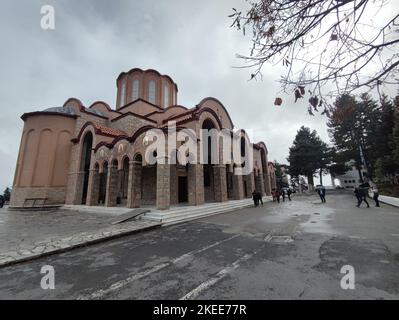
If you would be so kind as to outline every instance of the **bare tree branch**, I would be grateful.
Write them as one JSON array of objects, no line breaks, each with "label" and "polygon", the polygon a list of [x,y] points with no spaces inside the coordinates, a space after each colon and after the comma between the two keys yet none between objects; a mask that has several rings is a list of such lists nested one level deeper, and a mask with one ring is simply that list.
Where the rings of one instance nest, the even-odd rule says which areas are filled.
[{"label": "bare tree branch", "polygon": [[252,29],[252,49],[250,55],[237,55],[246,62],[243,68],[254,68],[250,79],[255,79],[262,74],[264,63],[283,64],[287,69],[282,75],[280,81],[285,92],[295,92],[300,87],[306,86],[312,97],[318,95],[319,101],[326,102],[324,96],[333,96],[342,92],[349,93],[360,88],[372,89],[381,86],[398,85],[399,52],[398,48],[399,38],[399,15],[396,9],[385,10],[383,19],[376,18],[376,13],[382,11],[393,0],[258,0],[254,2],[248,1],[250,8],[247,12],[240,12],[236,8],[230,17],[234,19],[232,26],[240,30]]}]

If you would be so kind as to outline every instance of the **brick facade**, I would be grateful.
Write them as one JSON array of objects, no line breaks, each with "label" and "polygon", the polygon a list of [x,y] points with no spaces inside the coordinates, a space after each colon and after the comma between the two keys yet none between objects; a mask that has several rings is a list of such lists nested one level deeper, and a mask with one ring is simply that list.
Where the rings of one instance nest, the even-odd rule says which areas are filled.
[{"label": "brick facade", "polygon": [[[200,128],[226,129],[233,132],[234,125],[225,107],[216,98],[205,98],[196,107],[189,109],[177,105],[177,86],[170,77],[161,75],[153,70],[133,69],[127,73],[122,73],[117,80],[117,106],[112,108],[104,102],[98,101],[87,108],[76,98],[67,99],[63,107],[25,114],[21,117],[25,122],[15,175],[10,205],[16,207],[22,206],[27,198],[48,198],[48,204],[59,204],[121,206],[135,208],[147,205],[156,206],[160,209],[166,209],[183,201],[191,205],[200,205],[206,202],[224,202],[230,199],[241,199],[251,196],[254,189],[269,195],[275,183],[274,171],[268,160],[268,150],[263,142],[251,144],[254,158],[253,171],[242,176],[233,164],[220,163],[209,165],[194,163],[183,165],[173,163],[169,164],[172,158],[164,157],[165,163],[148,164],[145,155],[148,144],[145,139],[146,133],[152,129],[163,130],[166,134],[166,124],[173,120],[179,129],[190,128],[200,138]],[[155,103],[151,102],[147,98],[145,89],[148,85],[148,81],[155,81]],[[132,81],[138,81],[139,89],[137,99],[133,100]],[[214,150],[223,158],[222,145],[217,141]],[[164,88],[169,90],[170,101],[164,100]],[[201,155],[198,148],[197,156]]]}]

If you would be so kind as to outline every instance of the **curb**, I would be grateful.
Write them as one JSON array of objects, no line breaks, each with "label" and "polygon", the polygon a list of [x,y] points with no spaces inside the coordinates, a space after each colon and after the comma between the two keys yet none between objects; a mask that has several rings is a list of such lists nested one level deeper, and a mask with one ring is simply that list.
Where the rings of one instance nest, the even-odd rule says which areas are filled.
[{"label": "curb", "polygon": [[[25,262],[35,260],[60,253],[64,253],[75,249],[89,246],[95,244],[108,241],[130,235],[158,228],[166,227],[174,225],[186,223],[192,221],[199,219],[206,218],[207,216],[195,218],[180,221],[175,223],[169,224],[162,221],[155,224],[138,229],[124,231],[106,236],[96,239],[88,240],[84,242],[73,244],[69,246],[65,247],[61,247],[37,254],[33,254],[7,261],[3,262],[0,262],[0,269],[3,268]],[[231,212],[237,210],[241,210],[252,206],[252,204],[246,204],[241,207],[208,215],[211,216]],[[272,202],[268,198],[265,202]]]},{"label": "curb", "polygon": [[66,247],[62,248],[59,248],[38,254],[34,254],[29,256],[18,258],[14,260],[7,261],[3,263],[0,263],[0,269],[6,267],[24,262],[36,260],[44,257],[49,256],[60,253],[64,253],[72,250],[107,241],[142,232],[162,227],[162,223],[157,224],[149,226],[134,230],[124,231],[120,233],[102,237],[100,238],[87,241]]}]

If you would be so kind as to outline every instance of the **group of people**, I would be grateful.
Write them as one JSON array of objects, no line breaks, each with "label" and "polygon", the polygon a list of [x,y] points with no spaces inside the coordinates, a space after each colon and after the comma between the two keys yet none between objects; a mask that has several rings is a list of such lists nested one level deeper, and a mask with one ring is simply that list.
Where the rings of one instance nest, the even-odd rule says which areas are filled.
[{"label": "group of people", "polygon": [[[357,207],[360,207],[363,202],[367,205],[368,209],[370,206],[367,200],[368,191],[370,187],[369,183],[365,183],[355,188],[354,193],[357,199]],[[280,199],[281,197],[284,203],[287,196],[290,202],[291,198],[292,190],[289,188],[283,188],[279,189],[273,188],[271,192],[273,198],[273,202],[277,202],[280,203]],[[262,194],[254,189],[252,196],[254,203],[255,207],[259,206],[260,202],[263,207]],[[326,203],[326,191],[325,187],[321,185],[316,187],[316,190],[322,202],[322,203]],[[373,194],[373,198],[376,207],[380,207],[379,198],[379,192],[376,186],[374,185],[370,188]],[[0,202],[0,208],[2,205]]]},{"label": "group of people", "polygon": [[292,200],[291,198],[292,190],[289,188],[285,188],[277,189],[273,188],[271,192],[273,198],[273,202],[278,201],[276,202],[280,203],[280,199],[281,197],[284,203],[287,196],[290,202]]},{"label": "group of people", "polygon": [[[367,200],[367,196],[370,185],[366,183],[355,188],[354,193],[357,199],[357,203],[356,207],[360,207],[363,201],[367,206],[367,208],[371,208]],[[371,190],[373,194],[373,200],[375,201],[375,205],[376,207],[380,207],[379,200],[379,192],[376,186],[374,184],[371,188]]]}]

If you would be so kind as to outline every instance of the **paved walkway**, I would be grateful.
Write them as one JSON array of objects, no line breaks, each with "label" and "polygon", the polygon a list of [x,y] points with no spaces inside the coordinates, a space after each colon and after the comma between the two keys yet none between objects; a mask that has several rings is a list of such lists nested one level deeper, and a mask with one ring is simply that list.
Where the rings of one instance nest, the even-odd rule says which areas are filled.
[{"label": "paved walkway", "polygon": [[[10,211],[6,208],[0,209],[0,267],[60,252],[125,235],[154,228],[167,224],[168,220],[146,218],[139,220],[129,221],[119,224],[114,224],[133,209],[121,208],[91,207],[81,206],[65,206],[65,208],[49,211]],[[176,223],[196,219],[200,216],[204,216],[233,210],[239,207],[246,207],[252,205],[252,200],[246,199],[238,201],[231,201],[224,203],[225,209],[214,203],[195,207],[183,206],[175,206],[166,211],[162,211],[162,217],[172,216]],[[149,207],[155,214],[160,212]],[[184,217],[179,220],[179,214]]]},{"label": "paved walkway", "polygon": [[379,198],[380,202],[381,202],[397,207],[399,207],[399,198],[394,197],[386,196],[381,195]]},{"label": "paved walkway", "polygon": [[31,212],[9,211],[4,208],[0,210],[0,266],[8,265],[18,262],[35,258],[52,253],[65,251],[72,248],[90,244],[106,239],[112,238],[160,226],[159,222],[140,220],[122,223],[123,224],[111,225],[115,220],[115,215],[96,213],[80,213],[68,210],[40,211]]},{"label": "paved walkway", "polygon": [[[156,299],[244,300],[251,299],[352,299],[399,299],[399,209],[382,203],[381,208],[356,207],[357,200],[350,192],[327,194],[327,203],[322,204],[318,196],[294,196],[291,202],[280,203],[270,202],[261,207],[238,210],[187,223],[140,233],[58,254],[0,269],[0,299]],[[39,270],[46,265],[53,266],[55,290],[43,290],[41,286],[42,275]],[[342,267],[353,266],[355,290],[344,290],[341,286],[343,276]]]}]

